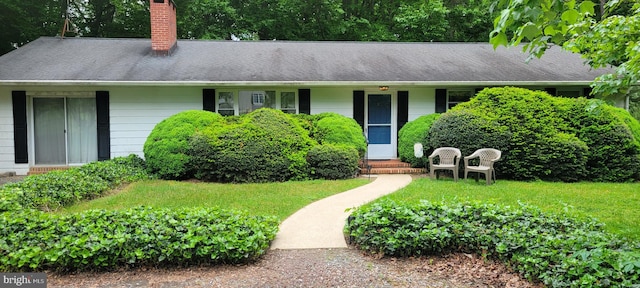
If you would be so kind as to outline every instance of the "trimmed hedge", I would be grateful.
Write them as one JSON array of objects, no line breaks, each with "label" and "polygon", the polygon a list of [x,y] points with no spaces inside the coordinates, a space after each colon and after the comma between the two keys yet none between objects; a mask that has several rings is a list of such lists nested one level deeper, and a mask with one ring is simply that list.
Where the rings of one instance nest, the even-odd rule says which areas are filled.
[{"label": "trimmed hedge", "polygon": [[341,145],[326,144],[315,146],[307,153],[307,161],[311,169],[311,178],[317,178],[334,180],[339,179],[345,179],[353,177],[358,169],[358,165],[359,155],[357,150],[351,146]]},{"label": "trimmed hedge", "polygon": [[229,182],[260,182],[283,181],[294,179],[304,179],[308,174],[304,155],[315,143],[295,119],[279,110],[271,109],[259,109],[242,117],[238,123],[221,126],[212,126],[195,135],[192,139],[188,153],[192,158],[192,166],[195,171],[195,177],[206,181]]},{"label": "trimmed hedge", "polygon": [[387,256],[409,257],[423,255],[439,255],[454,252],[474,253],[500,260],[528,279],[540,281],[550,287],[636,287],[640,281],[640,245],[620,239],[603,231],[600,224],[594,221],[580,221],[565,216],[543,213],[538,209],[525,205],[518,209],[478,203],[460,203],[440,204],[423,201],[419,204],[402,204],[391,201],[382,201],[357,209],[351,216],[345,230],[352,244],[363,250]]},{"label": "trimmed hedge", "polygon": [[[434,113],[436,114],[423,115],[414,120],[407,123],[398,131],[398,152],[400,159],[404,162],[410,163],[414,167],[425,167],[428,162],[427,158],[433,150],[429,143],[429,131],[432,125],[442,114]],[[417,142],[423,144],[424,154],[423,158],[415,158],[414,146]]]},{"label": "trimmed hedge", "polygon": [[194,208],[175,210],[138,207],[123,211],[90,210],[82,213],[63,216],[34,211],[21,211],[0,213],[0,250],[4,256],[0,258],[0,271],[81,271],[112,270],[124,267],[149,266],[179,266],[223,263],[228,264],[243,263],[254,260],[265,253],[276,234],[278,225],[276,217],[251,217],[245,212],[207,208]]},{"label": "trimmed hedge", "polygon": [[[357,156],[362,157],[366,149],[366,143],[360,127],[353,119],[334,113],[324,113],[316,115],[290,115],[274,109],[262,108],[242,116],[224,117],[214,113],[199,111],[188,111],[176,114],[158,124],[145,144],[145,152],[151,172],[164,179],[183,179],[193,177],[204,181],[241,183],[246,182],[266,182],[309,179],[325,175],[331,179],[350,177],[354,175],[350,170],[358,164],[359,157],[352,158],[348,148],[317,148],[313,154],[308,154],[313,147],[321,144],[353,147],[357,152]],[[345,166],[323,163],[328,158],[320,152],[332,149],[339,152],[336,159]],[[308,159],[314,159],[313,164],[308,163]]]},{"label": "trimmed hedge", "polygon": [[189,141],[194,133],[201,131],[205,128],[212,125],[222,125],[226,120],[219,114],[206,111],[194,110],[188,110],[176,114],[170,117],[165,119],[156,125],[148,137],[144,145],[143,149],[148,169],[152,173],[163,179],[187,179],[193,177],[193,170],[190,164],[191,159],[187,153]]},{"label": "trimmed hedge", "polygon": [[316,140],[321,144],[326,144],[347,145],[356,149],[360,157],[363,157],[367,148],[366,141],[362,129],[354,119],[343,116],[336,113],[328,113],[323,113],[314,115],[316,120],[312,122],[314,132],[313,137]]},{"label": "trimmed hedge", "polygon": [[119,185],[143,179],[149,178],[144,165],[144,161],[134,154],[127,157],[120,157],[105,161],[89,163],[83,166],[64,170],[52,171],[48,173],[28,176],[19,182],[5,184],[0,189],[0,212],[7,211],[14,211],[22,209],[39,209],[45,211],[50,211],[58,208],[76,203],[77,201],[95,198]]},{"label": "trimmed hedge", "polygon": [[610,106],[599,100],[575,99],[554,97],[543,92],[511,87],[484,89],[469,101],[458,105],[435,121],[429,131],[430,147],[452,146],[460,148],[464,156],[468,155],[479,148],[488,147],[499,149],[503,152],[501,161],[496,163],[497,170],[503,177],[520,180],[577,181],[585,180],[596,181],[613,181],[620,182],[640,179],[640,146],[632,134],[640,125],[627,112]]},{"label": "trimmed hedge", "polygon": [[[627,113],[611,106],[599,100],[581,100],[574,107],[576,116],[568,120],[573,124],[575,133],[590,148],[586,165],[588,167],[587,178],[596,181],[628,181],[640,178],[640,144],[633,134],[631,127],[638,129],[640,124]],[[629,121],[631,125],[625,124]]]}]

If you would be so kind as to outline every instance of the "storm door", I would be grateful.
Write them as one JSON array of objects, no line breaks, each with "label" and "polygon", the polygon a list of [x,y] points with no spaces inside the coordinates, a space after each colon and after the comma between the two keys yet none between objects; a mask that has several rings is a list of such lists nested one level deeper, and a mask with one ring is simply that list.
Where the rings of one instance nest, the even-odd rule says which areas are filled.
[{"label": "storm door", "polygon": [[396,136],[394,108],[393,102],[394,98],[392,94],[368,94],[366,101],[366,117],[365,121],[367,138],[369,142],[368,159],[389,159],[396,158]]}]

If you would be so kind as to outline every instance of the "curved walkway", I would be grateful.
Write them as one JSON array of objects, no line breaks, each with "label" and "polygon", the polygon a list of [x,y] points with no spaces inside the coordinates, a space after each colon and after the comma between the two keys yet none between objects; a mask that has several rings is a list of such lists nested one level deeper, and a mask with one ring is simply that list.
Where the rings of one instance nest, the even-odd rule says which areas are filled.
[{"label": "curved walkway", "polygon": [[378,175],[374,181],[366,185],[338,194],[322,199],[304,207],[286,219],[281,223],[279,231],[271,245],[271,249],[302,249],[325,248],[347,248],[347,244],[344,238],[343,231],[346,219],[350,213],[347,209],[359,206],[382,196],[396,191],[410,183],[412,179],[410,175],[400,174],[398,175]]}]

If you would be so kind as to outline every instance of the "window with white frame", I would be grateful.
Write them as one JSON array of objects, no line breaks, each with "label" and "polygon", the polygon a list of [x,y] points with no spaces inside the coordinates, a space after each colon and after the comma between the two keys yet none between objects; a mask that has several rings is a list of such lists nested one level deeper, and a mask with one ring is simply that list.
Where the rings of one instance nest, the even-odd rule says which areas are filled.
[{"label": "window with white frame", "polygon": [[224,90],[217,93],[217,101],[218,105],[217,110],[221,115],[243,115],[261,108],[268,108],[279,109],[286,113],[297,114],[297,93],[293,91],[263,90]]},{"label": "window with white frame", "polygon": [[450,109],[459,104],[465,102],[469,101],[473,95],[473,90],[448,90],[447,105],[447,109]]},{"label": "window with white frame", "polygon": [[280,108],[283,112],[291,114],[296,114],[297,112],[296,97],[296,93],[287,91],[288,92],[281,92],[280,95]]},{"label": "window with white frame", "polygon": [[218,113],[224,116],[230,116],[235,115],[235,108],[234,101],[235,97],[233,92],[219,92],[218,97],[218,102],[217,100],[218,105],[217,109]]}]

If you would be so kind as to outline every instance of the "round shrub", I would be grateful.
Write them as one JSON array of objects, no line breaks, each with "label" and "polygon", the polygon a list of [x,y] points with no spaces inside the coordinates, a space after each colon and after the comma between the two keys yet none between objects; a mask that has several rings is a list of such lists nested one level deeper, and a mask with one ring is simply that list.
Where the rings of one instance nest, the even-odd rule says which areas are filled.
[{"label": "round shrub", "polygon": [[365,154],[367,148],[365,138],[361,128],[354,119],[334,113],[322,113],[317,116],[315,123],[314,135],[316,140],[321,144],[336,144],[352,146],[356,149],[361,157]]},{"label": "round shrub", "polygon": [[638,178],[638,173],[640,149],[632,134],[635,122],[629,119],[626,112],[610,106],[601,101],[582,98],[573,99],[554,97],[543,92],[511,87],[484,89],[468,102],[462,103],[440,117],[432,126],[429,133],[430,147],[449,146],[459,147],[464,156],[483,146],[503,150],[502,160],[497,163],[497,171],[508,178],[523,180],[541,179],[555,181],[578,181],[582,180],[605,181],[627,181]]},{"label": "round shrub", "polygon": [[[494,148],[502,151],[502,158],[505,158],[505,151],[509,151],[509,141],[511,134],[505,127],[501,126],[496,122],[481,116],[475,115],[465,111],[453,111],[443,114],[433,123],[428,134],[429,146],[433,148],[444,147],[455,147],[461,150],[462,156],[470,155],[476,150],[482,148]],[[495,165],[497,173],[501,173],[500,165],[502,161],[498,161]],[[460,165],[461,169],[465,165]],[[423,157],[428,157],[428,154]]]},{"label": "round shrub", "polygon": [[150,172],[155,174],[162,179],[186,179],[193,176],[193,171],[189,164],[191,160],[187,152],[189,145],[189,140],[197,131],[201,131],[210,125],[224,123],[224,118],[219,114],[206,111],[190,110],[178,113],[162,121],[156,125],[145,142],[143,150],[147,166]]},{"label": "round shrub", "polygon": [[[414,120],[407,123],[398,131],[398,151],[400,159],[404,162],[410,163],[414,167],[424,167],[426,162],[426,157],[432,152],[433,148],[429,147],[428,134],[433,122],[439,118],[441,114],[435,114],[423,115]],[[414,147],[415,143],[421,143],[425,151],[423,158],[415,158]]]},{"label": "round shrub", "polygon": [[580,112],[578,117],[573,119],[577,136],[587,144],[589,148],[588,159],[586,164],[589,168],[587,178],[594,181],[630,181],[639,179],[640,161],[640,147],[632,134],[631,130],[619,116],[620,111],[599,100],[589,100],[574,106]]},{"label": "round shrub", "polygon": [[230,182],[263,182],[282,181],[305,178],[307,173],[304,155],[315,144],[306,131],[300,125],[297,120],[281,111],[273,109],[259,109],[244,116],[236,123],[220,126],[212,126],[200,133],[196,134],[191,141],[189,155],[191,156],[196,178],[207,181]]},{"label": "round shrub", "polygon": [[324,144],[315,146],[307,153],[307,161],[310,167],[312,178],[333,179],[331,180],[352,178],[356,173],[358,166],[359,157],[358,152],[355,148],[345,145]]}]

